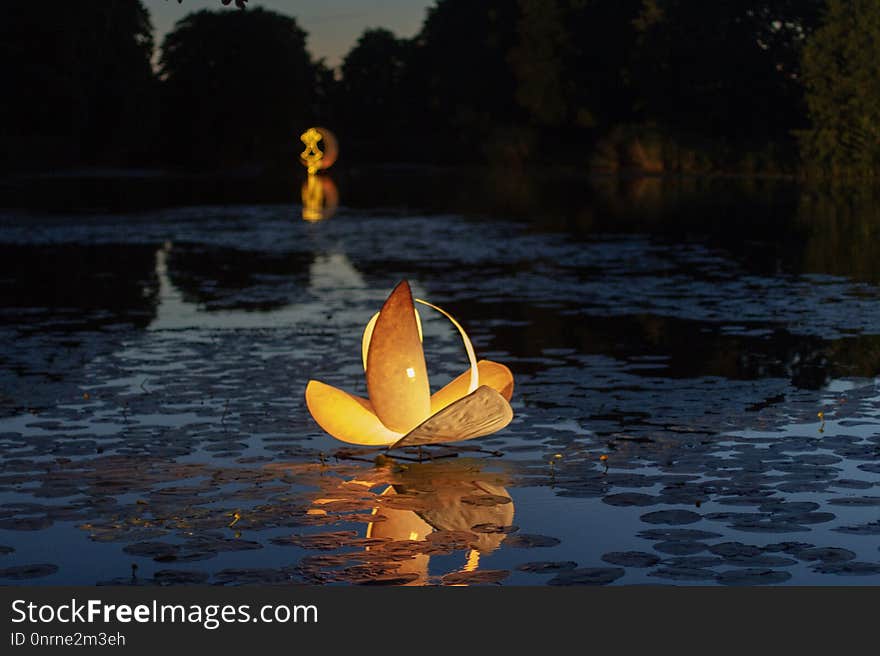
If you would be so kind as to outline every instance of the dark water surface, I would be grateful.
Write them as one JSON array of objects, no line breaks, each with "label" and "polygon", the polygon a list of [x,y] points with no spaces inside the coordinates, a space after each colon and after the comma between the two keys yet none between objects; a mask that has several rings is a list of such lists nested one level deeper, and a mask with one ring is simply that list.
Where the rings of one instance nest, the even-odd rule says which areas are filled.
[{"label": "dark water surface", "polygon": [[[246,582],[589,584],[880,584],[880,229],[875,199],[816,192],[782,184],[642,181],[531,185],[516,178],[449,182],[420,173],[380,185],[348,180],[337,215],[321,223],[305,223],[294,203],[184,206],[123,212],[5,210],[0,221],[0,363],[0,582],[44,584]],[[398,280],[409,279],[416,295],[449,309],[468,329],[480,356],[505,363],[515,372],[514,422],[501,433],[463,445],[483,448],[428,462],[389,461],[333,441],[313,423],[303,403],[304,385],[313,377],[366,396],[360,353],[361,329]],[[424,314],[429,372],[434,390],[467,366],[458,338],[443,321]]]}]

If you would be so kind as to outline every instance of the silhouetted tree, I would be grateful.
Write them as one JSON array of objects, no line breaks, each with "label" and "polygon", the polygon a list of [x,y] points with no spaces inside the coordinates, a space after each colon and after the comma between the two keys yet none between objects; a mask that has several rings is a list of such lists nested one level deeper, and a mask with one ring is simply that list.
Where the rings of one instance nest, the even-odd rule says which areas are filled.
[{"label": "silhouetted tree", "polygon": [[811,127],[801,134],[801,153],[806,166],[816,172],[837,177],[868,177],[880,174],[880,67],[880,4],[874,0],[828,0],[827,9],[821,26],[811,37],[804,51],[803,64],[807,103]]},{"label": "silhouetted tree", "polygon": [[322,97],[317,87],[323,78],[321,68],[312,62],[306,50],[306,34],[291,17],[260,9],[239,12],[203,10],[186,16],[178,22],[163,42],[160,63],[164,105],[163,124],[167,150],[173,161],[189,165],[229,167],[247,164],[265,164],[294,159],[300,148],[299,134],[316,116],[316,102]]},{"label": "silhouetted tree", "polygon": [[638,116],[681,132],[724,139],[741,145],[760,144],[787,136],[793,129],[802,126],[803,108],[798,66],[802,45],[818,19],[818,0],[713,0],[644,0],[642,9],[634,24],[638,33],[637,56],[631,67]]},{"label": "silhouetted tree", "polygon": [[0,128],[3,156],[16,165],[48,166],[81,162],[128,163],[142,154],[155,135],[152,122],[156,107],[154,100],[155,85],[150,62],[153,50],[152,28],[147,11],[139,0],[80,0],[74,3],[67,0],[9,0],[4,3],[0,31],[0,77],[4,90],[4,99],[0,106]]},{"label": "silhouetted tree", "polygon": [[419,118],[431,137],[434,155],[444,150],[448,153],[459,147],[468,147],[468,158],[482,158],[481,145],[508,126],[523,118],[515,99],[516,80],[508,62],[508,55],[516,42],[518,13],[517,0],[438,0],[437,4],[429,9],[420,33],[416,36],[406,86],[411,98],[411,111]]},{"label": "silhouetted tree", "polygon": [[517,41],[508,56],[516,82],[516,101],[541,125],[558,125],[565,119],[569,111],[565,89],[566,57],[572,49],[572,35],[565,24],[566,16],[559,0],[518,0],[519,14],[517,25]]},{"label": "silhouetted tree", "polygon": [[368,29],[361,35],[356,43],[343,59],[335,112],[343,124],[343,135],[346,141],[355,141],[365,157],[386,155],[389,145],[398,153],[395,142],[405,139],[403,132],[409,124],[411,98],[404,87],[410,44],[407,40],[397,38],[393,33],[385,29]]}]

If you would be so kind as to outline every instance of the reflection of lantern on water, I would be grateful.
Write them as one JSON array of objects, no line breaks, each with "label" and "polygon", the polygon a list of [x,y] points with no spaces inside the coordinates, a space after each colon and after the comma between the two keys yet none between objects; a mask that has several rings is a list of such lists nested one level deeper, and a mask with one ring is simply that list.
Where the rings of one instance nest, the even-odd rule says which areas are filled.
[{"label": "reflection of lantern on water", "polygon": [[302,208],[302,219],[311,222],[315,222],[327,219],[335,214],[338,204],[338,191],[332,179],[325,176],[309,175],[301,188]]},{"label": "reflection of lantern on water", "polygon": [[[364,480],[348,481],[364,487],[374,487],[381,483],[388,483],[371,514],[376,518],[367,525],[366,538],[375,542],[364,549],[371,554],[368,561],[376,565],[386,563],[394,569],[394,575],[409,585],[423,585],[429,582],[429,564],[431,555],[458,552],[466,554],[459,571],[474,572],[479,568],[481,557],[489,555],[499,548],[513,526],[515,509],[502,475],[481,471],[477,460],[458,460],[411,464],[405,467],[381,468],[365,475]],[[333,505],[334,498],[322,498],[315,501],[315,510]]]},{"label": "reflection of lantern on water", "polygon": [[319,127],[310,127],[300,136],[300,140],[305,144],[305,149],[300,155],[300,159],[310,175],[314,175],[320,170],[328,169],[336,160],[338,156],[338,142],[334,134],[325,128]]},{"label": "reflection of lantern on water", "polygon": [[308,408],[314,419],[326,432],[340,440],[355,444],[393,448],[466,440],[494,433],[508,425],[514,416],[509,401],[513,391],[513,377],[507,366],[486,360],[477,362],[472,344],[461,326],[445,311],[422,300],[415,301],[439,312],[451,321],[461,334],[470,364],[469,369],[431,396],[422,343],[421,326],[408,283],[404,280],[393,290],[380,311],[368,322],[363,336],[362,351],[369,399],[361,398],[315,380],[309,381],[305,395]]}]

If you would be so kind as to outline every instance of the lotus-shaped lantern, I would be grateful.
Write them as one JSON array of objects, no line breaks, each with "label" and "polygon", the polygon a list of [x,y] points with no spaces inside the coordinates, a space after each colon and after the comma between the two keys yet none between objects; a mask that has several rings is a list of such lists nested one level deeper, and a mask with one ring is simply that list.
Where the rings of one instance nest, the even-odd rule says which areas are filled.
[{"label": "lotus-shaped lantern", "polygon": [[309,381],[305,394],[307,406],[313,418],[327,433],[342,441],[360,445],[394,447],[417,446],[466,440],[494,433],[508,425],[514,416],[509,402],[513,391],[513,377],[507,366],[486,360],[478,362],[470,340],[460,324],[441,308],[417,299],[420,304],[438,311],[451,321],[461,334],[470,364],[469,369],[432,395],[430,389],[422,343],[421,325],[408,283],[404,281],[397,285],[380,310],[367,324],[362,341],[362,353],[369,399],[364,399],[315,380]]}]

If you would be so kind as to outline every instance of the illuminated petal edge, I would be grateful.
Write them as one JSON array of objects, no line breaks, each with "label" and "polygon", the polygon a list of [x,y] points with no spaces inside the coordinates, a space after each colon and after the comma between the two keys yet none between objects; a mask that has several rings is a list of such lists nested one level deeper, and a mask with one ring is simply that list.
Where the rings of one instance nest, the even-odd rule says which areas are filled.
[{"label": "illuminated petal edge", "polygon": [[430,417],[393,444],[390,448],[426,445],[441,443],[462,441],[492,434],[506,427],[513,420],[513,411],[509,403],[500,393],[488,386],[483,385],[473,392],[446,407]]},{"label": "illuminated petal edge", "polygon": [[305,398],[309,412],[322,429],[335,438],[348,443],[367,446],[387,446],[399,441],[403,434],[389,430],[379,419],[368,400],[350,394],[344,391],[312,379],[306,387]]},{"label": "illuminated petal edge", "polygon": [[[482,360],[477,363],[479,378],[479,384],[488,386],[499,392],[508,402],[512,397],[514,386],[514,379],[511,370],[503,364],[488,360]],[[472,371],[468,369],[445,386],[433,394],[431,398],[431,413],[434,414],[468,394],[468,388]]]}]

